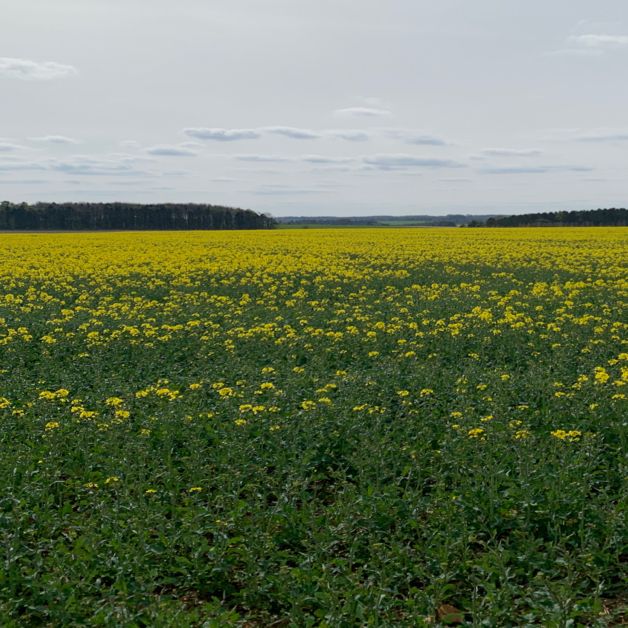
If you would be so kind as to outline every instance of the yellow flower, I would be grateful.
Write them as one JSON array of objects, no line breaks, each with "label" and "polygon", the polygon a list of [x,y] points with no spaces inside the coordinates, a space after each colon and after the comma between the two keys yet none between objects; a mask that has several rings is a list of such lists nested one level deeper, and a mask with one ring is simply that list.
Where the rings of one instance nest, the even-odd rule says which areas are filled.
[{"label": "yellow flower", "polygon": [[60,423],[57,421],[49,421],[45,424],[44,429],[47,431],[49,431],[60,428]]},{"label": "yellow flower", "polygon": [[202,487],[196,486],[189,488],[188,491],[190,493],[199,493],[203,490]]},{"label": "yellow flower", "polygon": [[596,367],[595,370],[594,379],[596,384],[603,384],[607,382],[610,378],[610,376],[603,367]]},{"label": "yellow flower", "polygon": [[579,441],[582,435],[582,432],[578,430],[572,430],[568,431],[561,429],[551,431],[551,435],[557,439],[572,442]]},{"label": "yellow flower", "polygon": [[468,436],[471,438],[478,438],[482,436],[484,434],[485,430],[482,428],[473,428],[468,431]]},{"label": "yellow flower", "polygon": [[56,391],[42,391],[38,394],[40,399],[50,400],[59,399],[64,399],[68,397],[69,393],[68,389],[59,389]]}]

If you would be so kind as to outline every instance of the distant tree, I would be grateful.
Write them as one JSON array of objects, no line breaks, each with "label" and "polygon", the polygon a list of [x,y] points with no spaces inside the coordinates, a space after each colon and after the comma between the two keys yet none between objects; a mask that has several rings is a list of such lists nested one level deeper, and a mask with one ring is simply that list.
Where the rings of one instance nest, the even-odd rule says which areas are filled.
[{"label": "distant tree", "polygon": [[270,229],[275,227],[276,223],[272,216],[255,212],[251,210],[204,204],[141,204],[119,203],[39,203],[32,205],[24,203],[16,204],[4,200],[0,205],[0,230],[133,230]]},{"label": "distant tree", "polygon": [[628,226],[628,209],[620,208],[611,208],[609,209],[583,210],[550,212],[526,214],[501,217],[491,217],[487,219],[485,225],[489,227],[543,226]]}]

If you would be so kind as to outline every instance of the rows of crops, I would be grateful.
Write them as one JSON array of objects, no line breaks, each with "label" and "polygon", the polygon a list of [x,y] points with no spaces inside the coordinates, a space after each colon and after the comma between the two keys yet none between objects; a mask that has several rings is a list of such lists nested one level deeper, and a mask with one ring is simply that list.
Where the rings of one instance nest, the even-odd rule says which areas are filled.
[{"label": "rows of crops", "polygon": [[356,229],[265,232],[3,235],[0,244],[0,549],[0,621],[1,625],[280,626],[429,625],[466,622],[487,625],[610,625],[621,622],[626,558],[626,318],[628,229]]}]

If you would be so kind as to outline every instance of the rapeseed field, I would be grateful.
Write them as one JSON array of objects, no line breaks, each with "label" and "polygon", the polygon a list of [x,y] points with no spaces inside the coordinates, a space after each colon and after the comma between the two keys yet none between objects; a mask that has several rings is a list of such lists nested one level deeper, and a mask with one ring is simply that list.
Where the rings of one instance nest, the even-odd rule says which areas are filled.
[{"label": "rapeseed field", "polygon": [[2,235],[0,242],[0,546],[0,623],[4,626],[250,626],[619,625],[626,608],[626,431],[628,367],[626,320],[628,228],[534,229],[337,229],[264,232],[200,232]]}]

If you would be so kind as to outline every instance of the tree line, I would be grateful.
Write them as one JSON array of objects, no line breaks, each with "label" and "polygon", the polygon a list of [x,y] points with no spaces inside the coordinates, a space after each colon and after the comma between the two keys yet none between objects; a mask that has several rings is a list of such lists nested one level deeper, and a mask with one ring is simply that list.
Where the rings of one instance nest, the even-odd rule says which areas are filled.
[{"label": "tree line", "polygon": [[250,210],[205,204],[153,204],[111,203],[43,203],[29,204],[4,201],[0,205],[0,230],[225,230],[248,229],[269,229],[275,226],[275,221],[271,216]]},{"label": "tree line", "polygon": [[499,217],[490,217],[483,223],[478,222],[472,223],[468,226],[508,227],[543,226],[628,226],[628,209],[622,208],[611,208],[607,209],[583,210],[536,213]]}]

